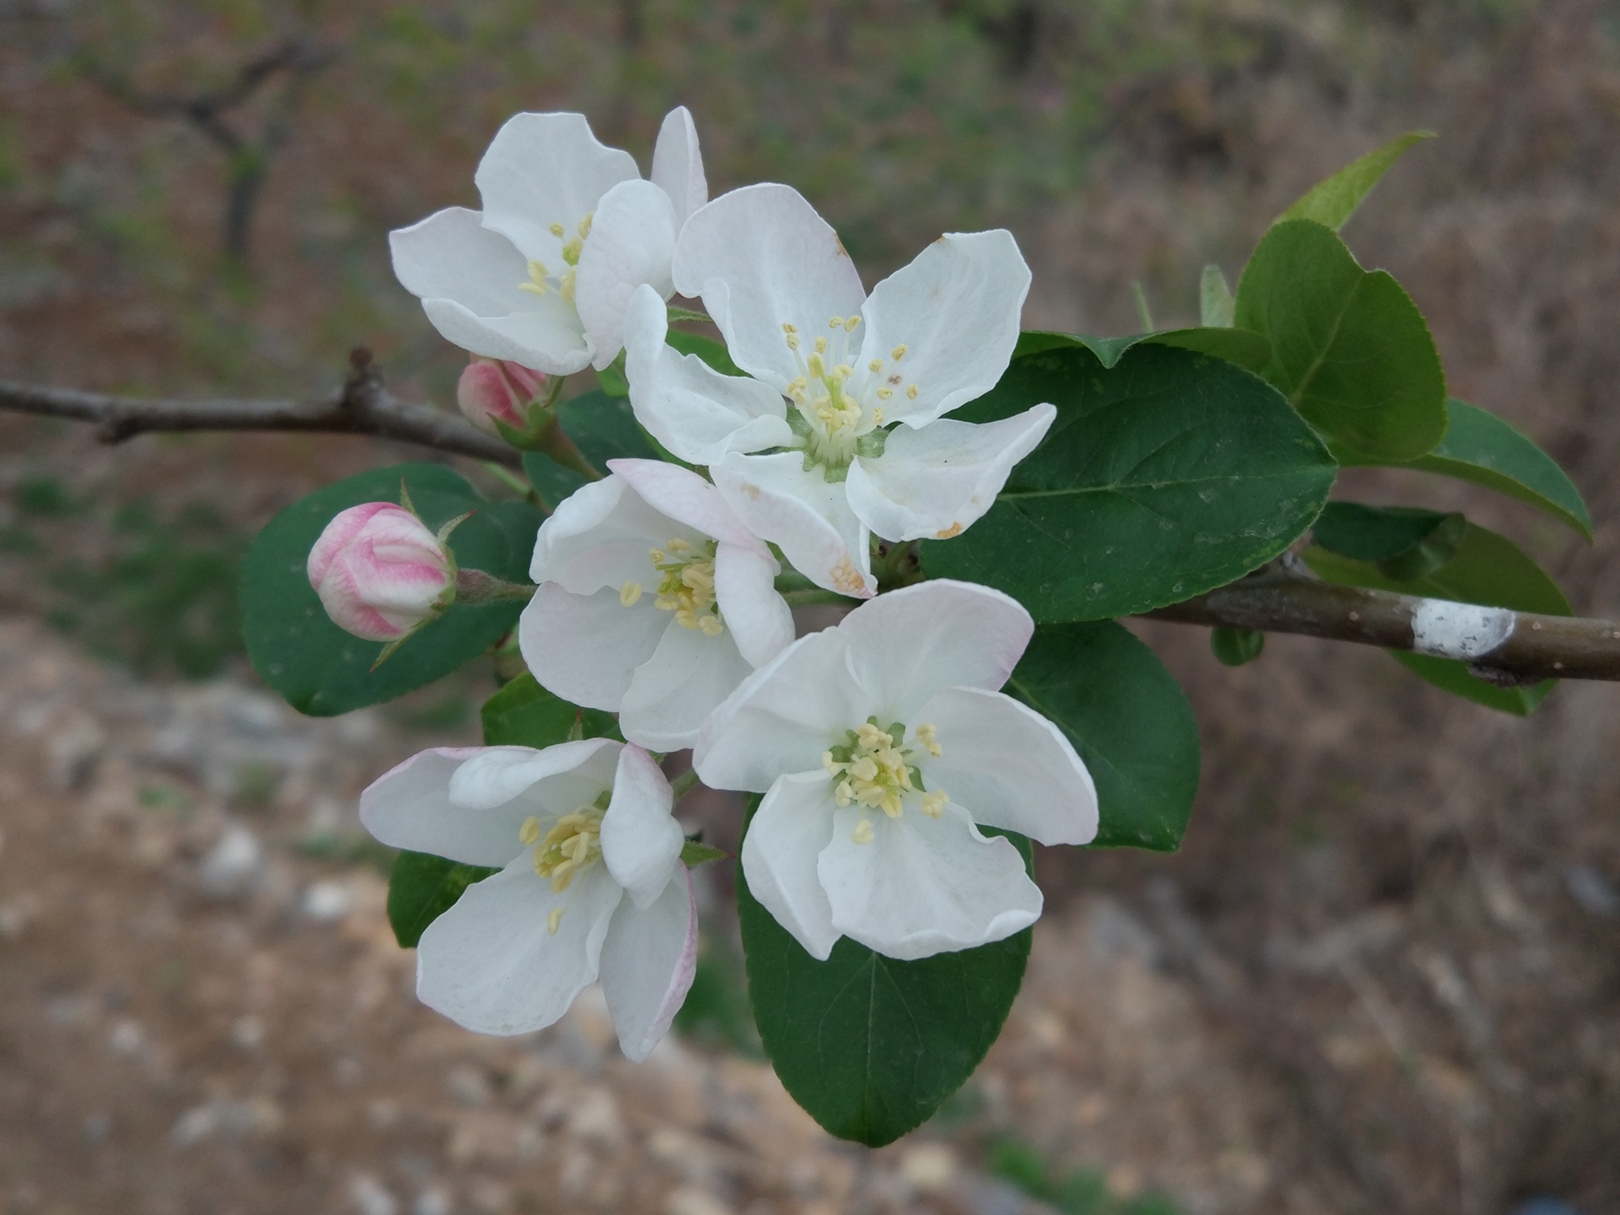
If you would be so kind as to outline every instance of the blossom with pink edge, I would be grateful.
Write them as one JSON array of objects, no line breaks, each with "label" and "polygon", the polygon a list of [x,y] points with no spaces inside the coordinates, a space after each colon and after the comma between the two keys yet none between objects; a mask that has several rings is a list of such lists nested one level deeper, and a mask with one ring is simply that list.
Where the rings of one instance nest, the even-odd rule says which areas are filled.
[{"label": "blossom with pink edge", "polygon": [[497,437],[501,437],[496,421],[520,433],[530,425],[530,408],[547,394],[549,378],[543,373],[510,361],[505,361],[474,355],[462,373],[457,386],[457,403],[463,415],[478,428]]},{"label": "blossom with pink edge", "polygon": [[742,683],[705,725],[694,748],[694,767],[709,787],[765,793],[742,842],[741,861],[750,891],[813,957],[825,960],[841,935],[888,957],[911,960],[1001,940],[1038,918],[1044,901],[1012,843],[980,832],[983,825],[1018,832],[1045,844],[1083,844],[1095,838],[1099,808],[1091,775],[1063,732],[1036,712],[1000,692],[1034,632],[1030,615],[1009,596],[979,585],[934,579],[879,596],[854,609],[838,626],[803,637]]},{"label": "blossom with pink edge", "polygon": [[374,502],[347,508],[332,519],[310,550],[306,575],[332,621],[351,634],[372,641],[396,642],[440,615],[456,597],[456,565],[444,541],[409,510],[393,503]]},{"label": "blossom with pink edge", "polygon": [[365,827],[384,844],[500,871],[472,885],[422,933],[417,949],[417,994],[424,1003],[474,1032],[509,1035],[533,1032],[558,1021],[585,987],[600,982],[623,1052],[634,1061],[644,1059],[664,1036],[693,982],[698,926],[690,877],[680,857],[685,838],[671,813],[673,790],[648,752],[604,738],[567,742],[540,750],[516,746],[424,750],[380,778],[361,795],[360,814]]}]

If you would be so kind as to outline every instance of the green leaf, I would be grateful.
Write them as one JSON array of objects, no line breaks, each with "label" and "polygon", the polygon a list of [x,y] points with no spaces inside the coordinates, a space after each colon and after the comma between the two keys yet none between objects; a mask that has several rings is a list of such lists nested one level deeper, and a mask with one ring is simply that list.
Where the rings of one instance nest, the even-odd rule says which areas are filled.
[{"label": "green leaf", "polygon": [[573,469],[563,467],[542,453],[527,450],[522,456],[524,473],[549,510],[554,511],[565,499],[586,482],[586,477]]},{"label": "green leaf", "polygon": [[1224,275],[1218,265],[1211,264],[1204,267],[1200,284],[1200,302],[1201,324],[1205,327],[1228,328],[1233,326],[1235,301]]},{"label": "green leaf", "polygon": [[1058,726],[1078,750],[1093,778],[1099,798],[1100,828],[1093,846],[1175,851],[1183,836],[1199,781],[1200,743],[1194,715],[1179,685],[1149,648],[1113,620],[1038,627],[1005,690]]},{"label": "green leaf", "polygon": [[1312,528],[1315,542],[1332,553],[1374,563],[1383,574],[1396,580],[1410,580],[1430,574],[1454,558],[1469,526],[1463,514],[1402,507],[1376,507],[1342,501],[1328,503]]},{"label": "green leaf", "polygon": [[582,709],[557,697],[539,685],[532,674],[525,672],[511,680],[485,702],[480,712],[485,746],[514,745],[542,748],[566,741],[577,723],[581,726],[583,738],[605,737],[623,740],[612,714],[593,709]]},{"label": "green leaf", "polygon": [[1210,355],[1258,372],[1268,366],[1271,356],[1270,343],[1258,333],[1227,327],[1197,327],[1110,338],[1039,331],[1025,331],[1020,334],[1014,357],[1068,347],[1083,347],[1091,351],[1106,369],[1112,369],[1129,349],[1145,344],[1176,347]]},{"label": "green leaf", "polygon": [[1381,465],[1427,471],[1479,484],[1538,507],[1572,527],[1590,542],[1593,533],[1590,516],[1579,491],[1555,461],[1528,438],[1493,414],[1454,397],[1448,399],[1449,426],[1443,438],[1428,454],[1410,462],[1381,461],[1351,451],[1334,449],[1343,465]]},{"label": "green leaf", "polygon": [[629,387],[625,372],[625,354],[621,351],[611,364],[596,373],[600,390],[611,397],[621,398],[629,396]]},{"label": "green leaf", "polygon": [[[847,938],[840,939],[825,962],[814,960],[752,896],[739,866],[737,892],[751,1005],[764,1048],[787,1091],[830,1134],[874,1147],[890,1143],[921,1124],[970,1076],[998,1035],[1021,985],[1033,935],[1029,929],[989,945],[914,961],[889,959]],[[1032,851],[1026,839],[1008,834],[1029,865]]]},{"label": "green leaf", "polygon": [[1394,278],[1382,271],[1364,272],[1334,231],[1310,220],[1289,220],[1276,224],[1263,239],[1244,270],[1237,293],[1235,323],[1269,338],[1273,356],[1263,373],[1311,423],[1333,440],[1380,459],[1413,460],[1430,451],[1447,432],[1444,374],[1437,351],[1420,312]]},{"label": "green leaf", "polygon": [[330,520],[343,509],[368,502],[399,502],[402,480],[422,520],[433,530],[466,511],[475,511],[449,538],[459,565],[515,582],[524,581],[541,513],[524,502],[487,503],[463,477],[440,464],[412,463],[362,473],[326,487],[284,509],[258,534],[244,559],[240,582],[244,632],[252,664],[266,683],[302,712],[317,716],[335,715],[393,698],[443,677],[481,654],[514,627],[522,605],[511,601],[472,606],[458,604],[410,638],[380,668],[371,669],[382,647],[344,632],[328,618],[305,574],[309,551]]},{"label": "green leaf", "polygon": [[1224,665],[1232,667],[1242,666],[1257,659],[1263,651],[1265,640],[1264,632],[1252,629],[1217,626],[1211,630],[1211,649],[1217,660]]},{"label": "green leaf", "polygon": [[731,376],[746,376],[732,361],[724,344],[708,337],[670,328],[665,339],[669,346],[683,354],[695,355],[717,372]]},{"label": "green leaf", "polygon": [[688,839],[683,845],[680,855],[681,862],[689,867],[718,860],[726,859],[732,855],[721,849]]},{"label": "green leaf", "polygon": [[1310,525],[1326,499],[1337,468],[1314,434],[1274,389],[1257,377],[1222,360],[1146,343],[1128,352],[1109,370],[1087,348],[1071,345],[1015,359],[997,387],[953,416],[974,423],[1007,417],[1041,401],[1054,403],[1059,414],[1042,445],[1014,469],[997,502],[985,516],[953,540],[924,542],[921,561],[928,574],[989,584],[1014,596],[1043,623],[1109,618],[1175,603],[1236,579],[1282,551]]},{"label": "green leaf", "polygon": [[1435,137],[1433,132],[1419,130],[1402,135],[1355,161],[1315,186],[1282,213],[1278,221],[1310,220],[1336,230],[1344,225],[1388,169],[1414,144]]},{"label": "green leaf", "polygon": [[459,863],[428,854],[401,851],[395,859],[390,875],[387,903],[387,914],[399,945],[405,948],[415,948],[427,927],[437,918],[452,907],[468,886],[497,872],[493,869]]},{"label": "green leaf", "polygon": [[[1526,554],[1503,536],[1469,523],[1455,556],[1443,566],[1420,578],[1404,580],[1391,578],[1374,564],[1344,557],[1314,545],[1303,552],[1304,559],[1317,574],[1331,582],[1550,615],[1572,615],[1572,608],[1558,587]],[[1472,675],[1464,662],[1390,650],[1395,659],[1437,687],[1489,707],[1521,715],[1531,713],[1557,681],[1548,680],[1529,687],[1501,687]]]},{"label": "green leaf", "polygon": [[[660,459],[660,455],[636,421],[627,396],[612,396],[601,389],[576,396],[558,406],[558,418],[563,430],[590,464],[605,475],[608,460],[619,458]],[[542,453],[530,451],[523,454],[524,471],[540,496],[552,510],[586,481],[576,470],[563,467]]]}]

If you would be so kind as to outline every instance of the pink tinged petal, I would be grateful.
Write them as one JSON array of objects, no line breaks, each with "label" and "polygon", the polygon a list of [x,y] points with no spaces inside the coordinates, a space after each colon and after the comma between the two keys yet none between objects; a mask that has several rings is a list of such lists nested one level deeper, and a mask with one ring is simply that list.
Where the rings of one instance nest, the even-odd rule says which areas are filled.
[{"label": "pink tinged petal", "polygon": [[[493,139],[474,176],[483,204],[483,226],[503,235],[528,258],[542,262],[555,274],[562,271],[561,244],[576,235],[576,226],[615,184],[640,177],[633,158],[626,152],[605,147],[594,137],[584,116],[576,113],[520,113],[507,120]],[[554,223],[564,226],[564,235],[558,238],[549,228]]]},{"label": "pink tinged petal", "polygon": [[652,183],[638,180],[622,182],[604,195],[596,211],[589,239],[585,242],[577,268],[575,305],[594,350],[593,364],[599,371],[611,363],[624,346],[625,316],[632,297],[643,284],[666,301],[673,292],[669,269],[679,224],[673,204],[665,192]]},{"label": "pink tinged petal", "polygon": [[818,586],[849,596],[864,598],[876,594],[876,582],[870,573],[870,535],[849,504],[843,484],[829,484],[818,467],[805,472],[801,454],[791,451],[770,455],[726,455],[710,467],[711,477],[727,504],[753,533],[779,546],[790,564]]},{"label": "pink tinged petal", "polygon": [[759,184],[732,191],[694,212],[682,231],[674,258],[674,283],[681,295],[701,298],[724,337],[735,365],[780,390],[801,373],[798,361],[786,344],[783,323],[799,326],[806,355],[812,338],[828,331],[829,319],[858,313],[866,296],[858,273],[834,231],[796,190],[781,184]]},{"label": "pink tinged petal", "polygon": [[592,801],[612,786],[622,743],[600,738],[569,741],[541,749],[518,746],[499,746],[480,748],[452,776],[448,792],[453,805],[472,810],[493,810],[510,806],[518,799],[522,799],[522,814],[558,817]]},{"label": "pink tinged petal", "polygon": [[857,608],[836,626],[850,643],[850,668],[874,702],[874,711],[912,725],[922,704],[943,687],[974,687],[995,691],[1005,683],[1033,634],[1033,620],[1023,607],[1002,592],[975,584],[937,578],[885,594]]},{"label": "pink tinged petal", "polygon": [[651,181],[665,191],[673,202],[678,222],[682,224],[708,200],[708,190],[694,121],[686,107],[680,106],[671,111],[663,120],[654,149],[650,175]]},{"label": "pink tinged petal", "polygon": [[380,512],[403,509],[392,503],[374,502],[348,508],[338,513],[326,526],[312,548],[307,563],[306,572],[312,586],[318,586],[338,552],[352,540],[372,518]]},{"label": "pink tinged petal", "polygon": [[575,593],[588,594],[607,586],[618,591],[626,580],[655,586],[657,575],[649,555],[675,537],[697,544],[705,536],[697,529],[685,527],[647,504],[622,476],[613,475],[582,486],[561,503],[555,513],[541,525],[529,573],[537,583],[554,582]]},{"label": "pink tinged petal", "polygon": [[453,207],[389,235],[394,267],[400,282],[422,300],[425,314],[445,339],[477,355],[516,362],[552,374],[570,374],[588,365],[592,353],[576,310],[554,290],[540,296],[518,289],[529,280],[527,261],[507,238],[480,225],[481,213]]},{"label": "pink tinged petal", "polygon": [[722,542],[717,549],[715,563],[715,584],[717,603],[728,633],[732,636],[741,655],[753,667],[764,666],[794,640],[795,633],[791,610],[783,597],[775,590],[775,578],[780,572],[779,563],[762,547],[743,547]]},{"label": "pink tinged petal", "polygon": [[629,892],[636,908],[648,909],[669,883],[684,843],[683,831],[672,815],[673,794],[668,781],[653,758],[639,746],[631,745],[619,749],[611,799],[600,828],[601,857],[615,880]]},{"label": "pink tinged petal", "polygon": [[[473,1032],[506,1035],[528,1033],[557,1022],[584,988],[597,978],[604,942],[623,891],[600,864],[584,870],[559,894],[534,873],[531,859],[526,852],[501,872],[468,887],[454,906],[425,929],[418,946],[417,993],[422,1002]],[[548,919],[559,907],[562,911],[555,933],[548,931]]]},{"label": "pink tinged petal", "polygon": [[542,583],[519,619],[519,646],[525,663],[540,684],[556,695],[576,705],[618,713],[636,669],[653,656],[665,631],[674,625],[671,613],[657,610],[650,595],[628,608],[622,605],[619,590],[608,588],[589,595],[573,595],[555,583]]},{"label": "pink tinged petal", "polygon": [[994,503],[1012,468],[1041,442],[1057,413],[1051,404],[1040,404],[1014,417],[979,425],[944,418],[917,430],[903,425],[889,432],[882,457],[857,457],[849,471],[845,492],[854,511],[875,534],[892,541],[952,538],[978,520]]},{"label": "pink tinged petal", "polygon": [[[874,357],[890,362],[883,375],[901,374],[907,391],[898,391],[885,407],[886,419],[920,426],[992,389],[1006,370],[1018,338],[1022,306],[1030,284],[1030,273],[1011,234],[1002,229],[970,234],[948,234],[931,244],[912,262],[877,285],[864,310],[867,329],[858,366],[864,368]],[[892,351],[903,344],[908,348],[901,360],[891,363]],[[908,393],[914,383],[919,391],[914,399]]]},{"label": "pink tinged petal", "polygon": [[503,363],[480,356],[469,362],[459,378],[456,392],[458,408],[467,419],[486,433],[499,436],[499,432],[493,421],[497,419],[512,427],[521,428],[526,422],[519,410],[527,406],[533,395],[525,395],[521,401],[516,396],[512,382],[503,371]]},{"label": "pink tinged petal", "polygon": [[389,846],[441,856],[462,863],[486,866],[504,866],[523,850],[517,834],[523,817],[474,811],[451,805],[449,789],[453,774],[482,748],[437,748],[417,753],[376,780],[360,794],[360,815],[363,825],[376,839]]},{"label": "pink tinged petal", "polygon": [[672,620],[651,657],[636,669],[620,706],[620,725],[626,739],[656,750],[669,751],[693,746],[708,715],[753,672],[751,666],[740,655],[729,630],[711,638],[698,630],[685,628]]},{"label": "pink tinged petal", "polygon": [[399,638],[438,614],[449,598],[451,580],[449,559],[437,537],[409,511],[389,503],[370,503],[341,512],[328,525],[313,547],[305,569],[329,617],[340,627],[369,641]]},{"label": "pink tinged petal", "polygon": [[933,724],[942,756],[922,759],[921,768],[929,790],[943,790],[979,824],[1018,832],[1047,845],[1089,843],[1098,831],[1098,799],[1092,777],[1071,743],[1055,725],[1033,710],[1003,694],[959,686],[938,691],[918,711],[918,723]]},{"label": "pink tinged petal", "polygon": [[682,467],[659,460],[615,459],[607,462],[611,473],[620,478],[650,507],[661,515],[679,522],[695,532],[728,545],[749,548],[762,553],[768,552],[764,544],[749,531],[730,509],[712,485],[698,474]]},{"label": "pink tinged petal", "polygon": [[828,847],[834,831],[834,807],[831,780],[824,771],[785,775],[773,783],[749,824],[741,849],[741,862],[750,894],[817,960],[826,960],[841,933],[832,920],[832,909],[817,872],[818,858]]},{"label": "pink tinged petal", "polygon": [[[964,810],[948,803],[939,819],[923,816],[910,806],[899,818],[854,806],[836,811],[830,842],[817,859],[817,872],[831,909],[831,922],[837,930],[881,954],[901,960],[911,960],[999,941],[1034,923],[1042,909],[1042,892],[1028,877],[1018,851],[1006,839],[981,836]],[[853,842],[862,822],[869,824],[872,838],[864,845]]]},{"label": "pink tinged petal", "polygon": [[644,910],[625,900],[615,911],[600,955],[600,982],[623,1053],[635,1063],[644,1060],[666,1033],[687,995],[695,975],[698,938],[696,904],[689,877],[683,866],[676,865],[660,896]]},{"label": "pink tinged petal", "polygon": [[665,344],[668,328],[665,302],[651,287],[635,292],[625,318],[626,371],[632,407],[639,422],[670,452],[694,464],[710,465],[728,451],[748,451],[787,444],[792,438],[781,393],[756,379],[719,374],[695,355],[683,355]]},{"label": "pink tinged petal", "polygon": [[764,792],[783,773],[821,771],[824,750],[844,740],[844,734],[878,709],[851,676],[847,664],[848,638],[835,628],[801,637],[767,665],[752,673],[706,722],[694,746],[694,766],[705,784],[713,788]]}]

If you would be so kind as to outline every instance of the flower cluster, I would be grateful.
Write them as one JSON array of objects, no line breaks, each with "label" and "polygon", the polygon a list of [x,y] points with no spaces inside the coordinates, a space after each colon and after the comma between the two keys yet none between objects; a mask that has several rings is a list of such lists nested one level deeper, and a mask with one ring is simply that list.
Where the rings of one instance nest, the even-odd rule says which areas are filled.
[{"label": "flower cluster", "polygon": [[[616,459],[559,505],[539,529],[517,638],[523,661],[544,689],[575,706],[615,713],[625,743],[579,738],[538,750],[510,746],[423,752],[378,780],[361,801],[364,824],[385,843],[499,871],[475,883],[420,937],[418,991],[423,1001],[476,1031],[519,1034],[554,1022],[587,984],[600,981],[625,1053],[643,1058],[665,1031],[693,978],[696,908],[660,754],[688,747],[704,784],[762,795],[741,849],[748,888],[813,958],[825,959],[841,936],[902,961],[990,943],[1029,926],[1043,902],[1006,830],[1049,844],[1089,842],[1098,830],[1097,795],[1084,763],[1062,730],[1001,691],[1034,631],[1029,612],[999,591],[956,581],[879,582],[872,553],[958,535],[989,510],[1014,464],[1039,445],[1056,416],[1050,404],[986,425],[946,416],[996,385],[1013,353],[1031,274],[1007,231],[946,235],[868,293],[833,229],[790,186],[755,184],[710,200],[691,116],[679,108],[663,122],[647,182],[627,154],[601,146],[579,114],[519,114],[501,128],[475,174],[484,209],[449,208],[393,235],[394,268],[441,334],[473,355],[457,396],[470,419],[511,439],[552,406],[560,377],[621,361],[635,419],[671,460]],[[457,574],[445,544],[403,508],[375,503],[340,514],[310,556],[309,574],[334,620],[359,635],[396,640],[445,611]],[[701,304],[725,340],[727,372],[669,343],[675,293]],[[797,637],[790,598],[846,605],[838,624]]]}]

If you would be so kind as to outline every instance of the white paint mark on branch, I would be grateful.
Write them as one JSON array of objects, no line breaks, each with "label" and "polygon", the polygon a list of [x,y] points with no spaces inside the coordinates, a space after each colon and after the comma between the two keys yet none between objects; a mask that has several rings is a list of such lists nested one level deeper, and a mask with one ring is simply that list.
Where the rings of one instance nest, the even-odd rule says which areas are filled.
[{"label": "white paint mark on branch", "polygon": [[1512,635],[1516,622],[1516,613],[1507,610],[1426,598],[1419,602],[1412,614],[1413,650],[1417,653],[1453,659],[1474,660],[1488,655]]}]

